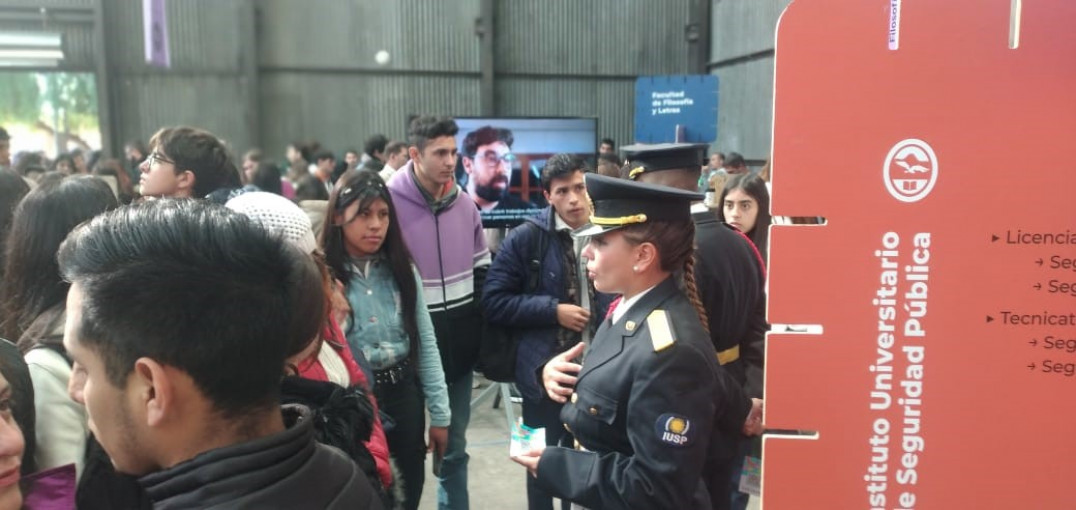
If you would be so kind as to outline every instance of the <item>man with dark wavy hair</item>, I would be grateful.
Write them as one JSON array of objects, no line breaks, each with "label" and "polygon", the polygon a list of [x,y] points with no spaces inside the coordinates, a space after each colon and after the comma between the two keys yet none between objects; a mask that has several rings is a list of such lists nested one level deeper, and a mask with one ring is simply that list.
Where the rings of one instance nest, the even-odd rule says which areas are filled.
[{"label": "man with dark wavy hair", "polygon": [[509,193],[516,157],[510,152],[515,139],[512,132],[507,129],[484,126],[469,133],[464,137],[462,160],[464,170],[468,176],[466,190],[480,210],[485,211],[497,209],[533,209],[535,206],[514,196]]},{"label": "man with dark wavy hair", "polygon": [[156,197],[203,198],[220,188],[237,188],[241,186],[239,173],[224,142],[210,132],[192,127],[180,126],[160,129],[150,140],[150,154],[140,165],[140,192],[142,196]]},{"label": "man with dark wavy hair", "polygon": [[[556,446],[566,432],[560,419],[561,405],[545,397],[535,372],[552,357],[582,342],[588,342],[604,318],[613,296],[597,292],[587,276],[586,259],[580,256],[587,239],[571,237],[571,231],[589,222],[590,208],[584,178],[587,168],[583,158],[568,154],[557,154],[548,159],[542,171],[541,182],[549,206],[511,231],[502,243],[490,268],[483,290],[482,303],[486,320],[510,331],[518,345],[516,356],[511,362],[515,370],[516,385],[522,397],[523,424],[532,428],[545,428],[546,445]],[[552,509],[552,497],[538,486],[536,479],[528,474],[526,485],[529,510]]]},{"label": "man with dark wavy hair", "polygon": [[315,337],[323,323],[325,301],[319,271],[312,258],[240,214],[201,200],[157,200],[109,212],[74,230],[61,246],[58,258],[61,272],[71,284],[67,299],[64,347],[75,363],[68,393],[86,408],[90,429],[119,471],[136,476],[156,508],[382,508],[367,478],[345,453],[315,442],[314,415],[306,406],[279,404],[282,371],[295,340]]}]

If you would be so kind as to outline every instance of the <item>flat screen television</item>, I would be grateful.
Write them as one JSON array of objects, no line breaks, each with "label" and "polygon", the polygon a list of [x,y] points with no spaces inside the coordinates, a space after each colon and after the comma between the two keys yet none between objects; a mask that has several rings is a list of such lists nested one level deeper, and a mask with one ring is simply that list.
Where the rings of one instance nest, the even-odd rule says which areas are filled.
[{"label": "flat screen television", "polygon": [[596,159],[597,135],[597,118],[455,117],[458,125],[459,157],[456,172],[457,181],[478,207],[485,228],[500,228],[516,226],[546,207],[540,176],[547,160],[557,153],[567,153],[583,157],[592,169]]}]

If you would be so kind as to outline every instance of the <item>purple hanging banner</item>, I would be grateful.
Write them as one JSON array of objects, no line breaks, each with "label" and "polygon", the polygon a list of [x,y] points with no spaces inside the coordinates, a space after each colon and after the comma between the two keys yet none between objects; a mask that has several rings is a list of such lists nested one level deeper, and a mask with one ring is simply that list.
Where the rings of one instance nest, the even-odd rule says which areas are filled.
[{"label": "purple hanging banner", "polygon": [[143,0],[144,36],[145,58],[147,64],[166,68],[170,67],[170,55],[168,43],[168,37],[165,0]]}]

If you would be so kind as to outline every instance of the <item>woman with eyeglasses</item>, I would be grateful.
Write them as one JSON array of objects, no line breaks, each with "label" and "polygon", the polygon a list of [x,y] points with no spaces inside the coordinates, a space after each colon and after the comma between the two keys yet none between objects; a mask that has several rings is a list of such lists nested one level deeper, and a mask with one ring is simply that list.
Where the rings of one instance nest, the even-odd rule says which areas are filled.
[{"label": "woman with eyeglasses", "polygon": [[[421,289],[421,281],[405,243],[389,191],[381,178],[372,171],[352,171],[339,180],[329,200],[327,216],[320,240],[327,262],[337,279],[344,283],[351,311],[343,328],[351,348],[364,354],[374,370],[374,393],[384,412],[395,421],[395,426],[386,432],[391,454],[399,469],[404,489],[404,508],[416,509],[422,493],[425,453],[432,450],[439,457],[447,445],[447,428],[451,419],[447,389],[433,327]],[[430,415],[429,444],[428,449],[423,436],[425,426],[424,399]]]}]

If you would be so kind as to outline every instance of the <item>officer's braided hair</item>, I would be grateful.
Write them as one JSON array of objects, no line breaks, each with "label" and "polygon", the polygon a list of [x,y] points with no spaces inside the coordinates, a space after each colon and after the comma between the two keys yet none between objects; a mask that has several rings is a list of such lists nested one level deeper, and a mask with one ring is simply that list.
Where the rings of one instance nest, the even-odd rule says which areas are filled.
[{"label": "officer's braided hair", "polygon": [[695,265],[696,259],[693,246],[693,252],[685,261],[683,267],[683,279],[687,296],[691,303],[695,308],[704,329],[708,334],[710,333],[708,315],[701,301],[695,278]]},{"label": "officer's braided hair", "polygon": [[682,269],[685,293],[694,307],[705,330],[709,333],[708,316],[700,300],[694,274],[695,256],[694,236],[696,227],[691,219],[677,221],[649,221],[645,223],[626,226],[621,231],[628,242],[637,245],[648,241],[658,247],[660,267],[664,271],[672,273]]}]

